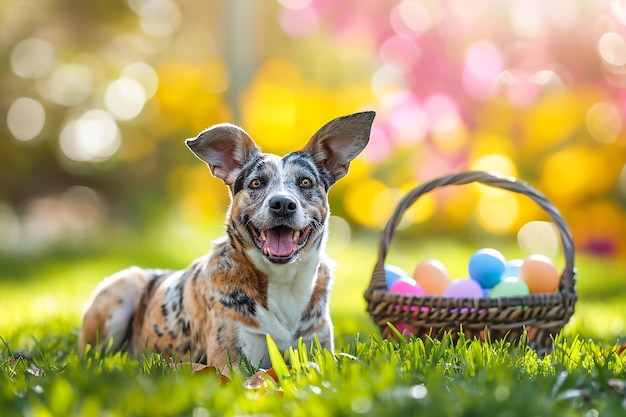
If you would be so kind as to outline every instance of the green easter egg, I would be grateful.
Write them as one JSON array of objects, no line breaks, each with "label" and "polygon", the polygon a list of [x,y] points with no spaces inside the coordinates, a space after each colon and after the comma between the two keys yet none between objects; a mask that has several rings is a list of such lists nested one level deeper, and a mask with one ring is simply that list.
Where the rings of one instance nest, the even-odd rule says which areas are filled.
[{"label": "green easter egg", "polygon": [[516,277],[507,277],[502,281],[494,286],[489,294],[489,298],[509,297],[516,296],[524,296],[529,294],[529,289],[526,283],[522,280]]}]

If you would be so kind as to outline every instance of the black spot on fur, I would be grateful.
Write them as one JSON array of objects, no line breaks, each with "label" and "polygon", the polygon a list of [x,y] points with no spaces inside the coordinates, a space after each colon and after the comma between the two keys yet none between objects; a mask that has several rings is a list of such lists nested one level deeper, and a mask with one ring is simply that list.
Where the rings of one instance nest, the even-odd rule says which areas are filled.
[{"label": "black spot on fur", "polygon": [[172,302],[170,306],[171,309],[174,314],[178,313],[180,304],[176,303],[177,302]]},{"label": "black spot on fur", "polygon": [[311,174],[315,176],[316,182],[321,183],[326,191],[337,181],[329,170],[325,168],[316,165],[308,152],[293,152],[285,157],[285,162],[288,161],[306,168]]},{"label": "black spot on fur", "polygon": [[154,324],[154,331],[158,337],[162,337],[164,334],[164,333],[159,327],[157,324]]},{"label": "black spot on fur", "polygon": [[153,290],[155,285],[160,281],[161,276],[157,275],[153,275],[150,280],[146,288],[146,291],[144,291],[148,294],[151,294]]},{"label": "black spot on fur", "polygon": [[178,350],[180,353],[185,354],[186,354],[191,351],[191,343],[188,341],[187,341],[181,345],[180,346]]},{"label": "black spot on fur", "polygon": [[242,168],[240,173],[235,182],[233,189],[233,196],[239,192],[247,185],[246,182],[250,175],[259,165],[263,163],[263,155],[258,155],[256,158],[252,159],[245,164]]},{"label": "black spot on fur", "polygon": [[224,295],[220,300],[222,305],[227,308],[233,309],[239,313],[245,315],[250,316],[254,316],[256,312],[256,303],[253,298],[243,291],[239,289],[236,289]]},{"label": "black spot on fur", "polygon": [[176,302],[177,305],[182,307],[184,304],[184,280],[182,280],[176,285],[175,290],[177,293],[178,298]]},{"label": "black spot on fur", "polygon": [[[236,248],[245,246],[245,240],[240,230],[242,230],[245,226],[241,225],[234,219],[228,226],[227,230],[232,242],[233,247]],[[244,225],[247,221],[247,219],[244,219]],[[226,256],[223,258],[228,259],[228,257]]]},{"label": "black spot on fur", "polygon": [[217,330],[217,337],[216,337],[218,344],[220,344],[222,343],[223,335],[225,328],[225,326],[224,325],[220,325]]},{"label": "black spot on fur", "polygon": [[195,270],[192,278],[192,282],[195,286],[196,285],[198,280],[199,280],[200,274],[200,268],[199,268]]},{"label": "black spot on fur", "polygon": [[181,327],[182,333],[184,336],[189,337],[191,332],[191,326],[189,321],[187,320],[182,320],[182,319],[178,321],[179,326]]}]

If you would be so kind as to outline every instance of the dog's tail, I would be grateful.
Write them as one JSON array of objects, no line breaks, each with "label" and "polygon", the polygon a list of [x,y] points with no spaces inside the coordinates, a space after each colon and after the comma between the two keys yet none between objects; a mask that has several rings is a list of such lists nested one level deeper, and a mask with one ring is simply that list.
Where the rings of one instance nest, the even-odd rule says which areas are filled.
[{"label": "dog's tail", "polygon": [[135,267],[121,271],[105,279],[97,286],[91,299],[87,305],[79,335],[79,354],[83,354],[88,344],[95,347],[119,350],[128,339],[131,323],[142,298],[148,289],[154,286],[154,283],[165,275],[154,270],[148,270]]}]

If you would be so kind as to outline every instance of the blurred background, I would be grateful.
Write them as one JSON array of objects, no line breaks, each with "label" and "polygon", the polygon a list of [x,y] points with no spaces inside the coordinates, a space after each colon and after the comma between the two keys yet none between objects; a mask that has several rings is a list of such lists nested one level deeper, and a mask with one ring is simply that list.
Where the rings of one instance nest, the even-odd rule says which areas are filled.
[{"label": "blurred background", "polygon": [[[331,193],[333,245],[348,245],[361,235],[377,235],[405,191],[428,179],[461,169],[493,170],[521,178],[545,193],[563,214],[572,231],[578,252],[606,259],[626,259],[626,133],[626,0],[488,0],[460,1],[412,0],[237,0],[204,2],[195,0],[4,0],[0,5],[0,249],[6,279],[29,278],[28,260],[63,251],[96,251],[114,241],[119,257],[125,242],[147,234],[142,251],[183,251],[174,263],[179,267],[207,251],[209,239],[218,238],[229,199],[227,189],[185,148],[183,140],[213,124],[226,121],[242,125],[267,152],[283,153],[301,148],[318,127],[334,117],[365,109],[378,111],[369,146]],[[543,218],[540,209],[525,197],[469,185],[424,196],[406,215],[399,234],[408,236],[418,227],[421,238],[432,233],[454,239],[511,238],[529,221]],[[101,277],[92,271],[89,285]]]}]

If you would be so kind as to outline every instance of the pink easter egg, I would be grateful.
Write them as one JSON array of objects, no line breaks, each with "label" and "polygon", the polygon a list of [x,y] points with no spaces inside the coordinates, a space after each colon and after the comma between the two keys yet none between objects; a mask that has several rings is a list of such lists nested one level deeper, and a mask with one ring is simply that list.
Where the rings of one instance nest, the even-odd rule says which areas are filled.
[{"label": "pink easter egg", "polygon": [[396,328],[402,335],[407,336],[413,335],[417,333],[416,329],[412,326],[408,324],[400,323],[394,326],[396,327]]},{"label": "pink easter egg", "polygon": [[414,279],[407,277],[402,277],[398,279],[390,286],[389,291],[391,293],[399,294],[410,295],[422,296],[426,294],[424,290]]}]

